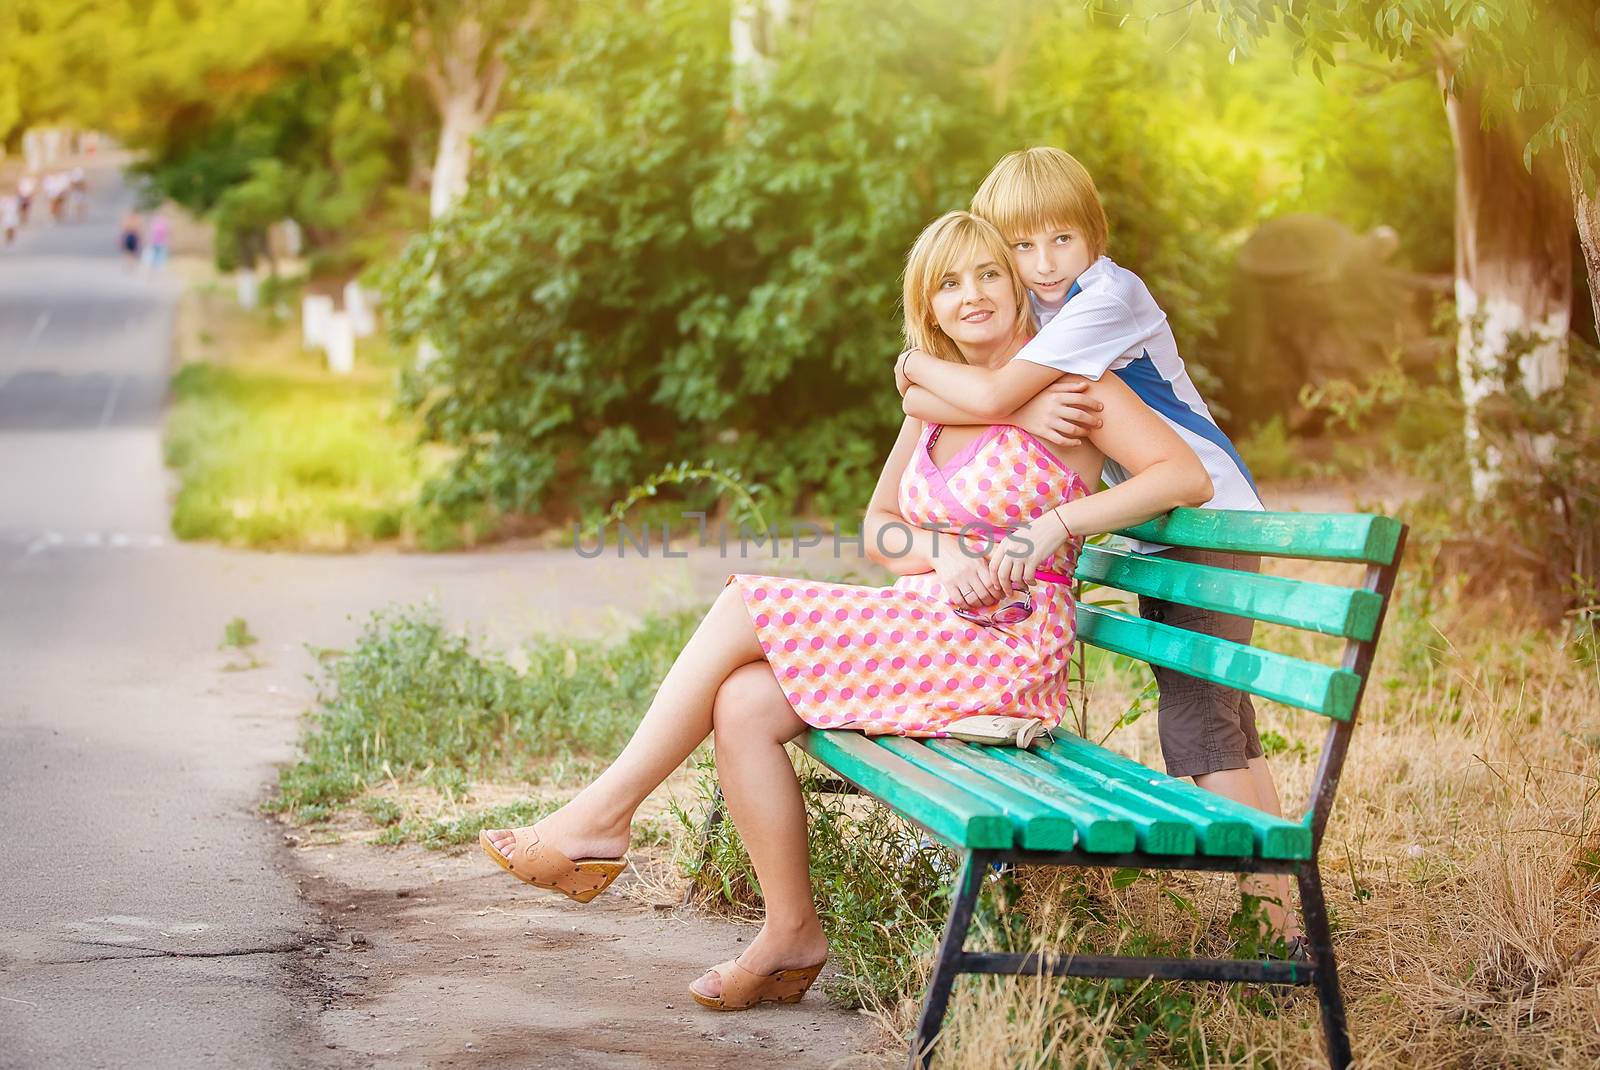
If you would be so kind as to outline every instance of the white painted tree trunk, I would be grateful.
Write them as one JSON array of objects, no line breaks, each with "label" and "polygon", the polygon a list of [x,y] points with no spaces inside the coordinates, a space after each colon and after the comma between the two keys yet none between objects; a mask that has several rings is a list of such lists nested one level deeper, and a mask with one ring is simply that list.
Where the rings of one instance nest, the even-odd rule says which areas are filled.
[{"label": "white painted tree trunk", "polygon": [[1456,91],[1445,100],[1456,152],[1456,290],[1458,322],[1457,365],[1465,408],[1465,442],[1472,461],[1472,489],[1480,499],[1488,495],[1499,480],[1503,458],[1483,441],[1480,410],[1507,380],[1516,379],[1535,397],[1562,384],[1565,378],[1572,295],[1570,239],[1573,212],[1564,184],[1547,160],[1537,160],[1533,174],[1522,165],[1522,148],[1528,138],[1517,122],[1502,122],[1490,131],[1483,128],[1480,91],[1457,78]]},{"label": "white painted tree trunk", "polygon": [[328,325],[335,313],[333,299],[327,295],[308,294],[302,298],[302,348],[306,350],[327,349]]},{"label": "white painted tree trunk", "polygon": [[439,219],[458,202],[466,190],[471,157],[471,139],[486,123],[488,116],[477,107],[477,99],[480,88],[476,83],[455,88],[451,96],[440,103],[441,130],[430,190],[430,214],[432,219]]},{"label": "white painted tree trunk", "polygon": [[332,312],[325,321],[323,331],[323,341],[329,369],[335,374],[346,375],[353,371],[354,361],[354,337],[350,315],[346,312]]},{"label": "white painted tree trunk", "polygon": [[1583,180],[1583,160],[1569,139],[1564,145],[1564,157],[1567,169],[1596,328],[1600,331],[1600,202],[1585,191]]},{"label": "white painted tree trunk", "polygon": [[730,55],[733,78],[733,105],[735,113],[744,111],[748,87],[764,84],[771,76],[776,60],[779,33],[790,26],[794,13],[794,0],[734,0],[730,12]]},{"label": "white painted tree trunk", "polygon": [[242,266],[236,269],[235,275],[236,297],[240,307],[248,310],[256,308],[258,303],[258,280],[253,267]]},{"label": "white painted tree trunk", "polygon": [[[422,72],[440,119],[440,138],[430,185],[430,215],[435,221],[445,215],[466,193],[470,168],[472,137],[484,127],[496,109],[506,73],[505,63],[497,52],[505,36],[532,25],[538,5],[529,0],[518,14],[507,13],[503,23],[489,26],[467,11],[448,11],[444,19],[420,23],[416,36],[417,51],[423,57]],[[424,368],[438,358],[440,352],[430,339],[424,338],[418,348],[417,365]]]},{"label": "white painted tree trunk", "polygon": [[376,330],[376,320],[371,299],[358,280],[352,279],[343,288],[343,306],[350,318],[352,331],[356,338],[370,337]]}]

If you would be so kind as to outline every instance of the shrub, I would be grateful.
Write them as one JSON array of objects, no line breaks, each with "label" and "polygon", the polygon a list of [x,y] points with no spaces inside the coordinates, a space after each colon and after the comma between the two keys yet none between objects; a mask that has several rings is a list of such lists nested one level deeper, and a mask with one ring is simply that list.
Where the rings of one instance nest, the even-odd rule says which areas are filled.
[{"label": "shrub", "polygon": [[[556,59],[529,50],[517,62],[516,105],[482,134],[476,178],[461,205],[413,244],[386,280],[391,321],[402,339],[430,338],[441,356],[407,380],[404,403],[421,415],[424,436],[460,451],[427,493],[440,502],[482,501],[528,514],[557,504],[590,515],[643,476],[681,459],[733,467],[768,487],[778,516],[802,507],[836,517],[856,514],[868,496],[900,418],[888,371],[899,346],[898,281],[909,242],[939,212],[966,205],[981,177],[1004,151],[1035,142],[1065,143],[1101,178],[1113,216],[1113,255],[1147,276],[1199,366],[1223,303],[1229,235],[1243,222],[1253,166],[1179,146],[1182,120],[1162,107],[1190,89],[1134,36],[1088,28],[1081,13],[1050,15],[1057,44],[1014,72],[1016,84],[1046,83],[999,101],[983,70],[1005,61],[1010,26],[932,4],[819,2],[803,31],[784,39],[770,83],[733,108],[724,12],[685,0],[587,6]],[[688,490],[693,505],[708,504],[714,487]]]}]

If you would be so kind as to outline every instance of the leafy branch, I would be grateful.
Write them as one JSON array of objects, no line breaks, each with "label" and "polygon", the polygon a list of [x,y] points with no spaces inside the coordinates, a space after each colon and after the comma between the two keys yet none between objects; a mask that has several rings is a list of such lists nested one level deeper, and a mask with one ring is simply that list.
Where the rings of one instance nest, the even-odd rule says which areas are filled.
[{"label": "leafy branch", "polygon": [[761,532],[768,530],[768,524],[756,498],[768,489],[759,482],[747,483],[740,472],[706,461],[696,465],[687,461],[677,461],[670,464],[633,486],[619,499],[585,533],[586,537],[597,538],[607,525],[620,522],[630,509],[645,498],[656,496],[660,487],[706,481],[712,482],[733,499],[733,516],[738,523]]}]

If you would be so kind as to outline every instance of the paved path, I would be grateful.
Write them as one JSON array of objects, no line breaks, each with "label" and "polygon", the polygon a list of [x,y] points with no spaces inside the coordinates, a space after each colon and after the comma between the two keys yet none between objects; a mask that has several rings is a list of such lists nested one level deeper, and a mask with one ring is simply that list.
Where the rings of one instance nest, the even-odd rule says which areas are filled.
[{"label": "paved path", "polygon": [[[312,901],[301,898],[278,831],[255,813],[279,762],[287,759],[312,692],[305,644],[343,646],[373,608],[434,599],[448,617],[512,641],[540,631],[602,634],[626,625],[629,615],[713,596],[728,568],[714,558],[583,561],[568,553],[322,556],[238,553],[177,543],[169,535],[158,431],[169,365],[176,285],[127,271],[115,247],[117,221],[133,195],[108,171],[99,171],[88,223],[29,228],[0,264],[0,815],[0,1067],[371,1065],[411,1026],[330,1006],[360,983],[331,986],[309,969],[306,948],[331,931]],[[265,667],[234,673],[216,644],[233,616],[243,616],[261,639]],[[485,890],[504,895],[496,870],[484,866]],[[735,929],[704,950],[715,962]]]}]

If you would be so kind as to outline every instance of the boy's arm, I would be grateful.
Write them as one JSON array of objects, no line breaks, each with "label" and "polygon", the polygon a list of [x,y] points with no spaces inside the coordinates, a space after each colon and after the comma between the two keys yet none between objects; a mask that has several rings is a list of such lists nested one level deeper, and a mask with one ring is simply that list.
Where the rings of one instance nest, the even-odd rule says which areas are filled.
[{"label": "boy's arm", "polygon": [[942,400],[960,399],[959,408],[977,418],[968,422],[989,424],[1001,422],[1061,375],[1061,371],[1035,363],[1012,360],[1000,368],[993,369],[941,360],[920,350],[913,350],[902,361],[902,372],[913,387],[920,386]]},{"label": "boy's arm", "polygon": [[1025,402],[1021,407],[997,420],[990,420],[941,398],[925,387],[913,385],[906,391],[903,402],[904,413],[923,422],[950,425],[980,425],[1003,423],[1022,428],[1047,443],[1062,447],[1077,446],[1104,423],[1099,413],[1104,404],[1088,394],[1089,381],[1077,376],[1058,376],[1057,380]]},{"label": "boy's arm", "polygon": [[904,393],[903,410],[906,415],[914,418],[925,424],[932,423],[947,425],[974,425],[991,423],[979,415],[945,400],[924,387],[913,385]]},{"label": "boy's arm", "polygon": [[1146,334],[1127,305],[1110,293],[1086,292],[1075,297],[1018,352],[1015,358],[997,370],[943,361],[917,349],[902,362],[902,373],[908,381],[925,387],[946,400],[957,399],[963,407],[986,418],[987,422],[999,422],[1062,373],[1072,373],[1098,380],[1120,356],[1135,347]]}]

